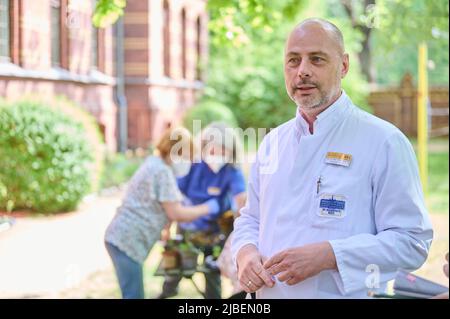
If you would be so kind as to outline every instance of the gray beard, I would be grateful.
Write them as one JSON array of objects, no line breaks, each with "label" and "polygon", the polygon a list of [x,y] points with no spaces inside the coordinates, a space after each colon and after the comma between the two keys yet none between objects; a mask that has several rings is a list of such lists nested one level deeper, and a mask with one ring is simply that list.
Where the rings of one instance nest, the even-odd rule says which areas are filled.
[{"label": "gray beard", "polygon": [[[298,108],[308,110],[316,109],[321,107],[321,106],[325,105],[328,100],[329,100],[327,96],[320,96],[320,98],[318,102],[311,105],[311,103],[308,103],[308,105],[306,105],[303,103],[301,103],[295,99],[293,99]],[[310,101],[313,102],[315,101]]]}]

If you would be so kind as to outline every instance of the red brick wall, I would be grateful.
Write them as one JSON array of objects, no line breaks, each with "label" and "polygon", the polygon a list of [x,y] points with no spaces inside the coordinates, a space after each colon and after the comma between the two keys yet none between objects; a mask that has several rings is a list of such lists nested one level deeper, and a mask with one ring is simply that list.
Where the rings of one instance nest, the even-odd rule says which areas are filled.
[{"label": "red brick wall", "polygon": [[[64,95],[89,111],[95,116],[100,126],[104,127],[105,140],[110,150],[116,150],[116,106],[113,100],[113,82],[108,83],[95,81],[92,75],[93,69],[90,62],[92,25],[90,19],[92,8],[92,1],[66,1],[68,9],[64,15],[67,34],[66,44],[61,51],[62,58],[61,65],[66,67],[66,72],[57,72],[51,67],[50,18],[50,0],[42,0],[38,1],[20,1],[20,20],[14,22],[19,24],[19,34],[15,40],[21,42],[14,45],[13,50],[18,52],[20,58],[12,60],[17,64],[0,64],[0,95],[9,100],[14,100],[28,94],[43,95],[47,97],[53,95]],[[103,51],[103,59],[101,63],[107,81],[113,81],[113,49],[112,44],[113,39],[112,28],[106,28],[103,32],[104,42],[99,44]],[[66,76],[65,80],[58,79],[62,73]]]},{"label": "red brick wall", "polygon": [[[199,0],[190,0],[168,1],[170,16],[170,77],[165,77],[164,72],[163,0],[142,1],[138,0],[128,0],[124,19],[125,25],[125,57],[126,91],[128,106],[128,131],[130,147],[147,147],[151,142],[156,140],[168,125],[178,123],[183,112],[194,104],[196,97],[199,93],[202,83],[195,79],[197,62],[196,41],[196,22],[199,17],[202,22],[202,26],[200,43],[202,52],[201,57],[202,63],[206,64],[207,53],[207,25],[206,2]],[[182,51],[182,11],[184,7],[186,15],[186,45],[185,49],[186,63],[186,78],[183,78]]]},{"label": "red brick wall", "polygon": [[[200,43],[202,64],[206,64],[208,42],[206,0],[168,0],[170,12],[170,57],[171,72],[169,77],[164,76],[163,31],[163,0],[128,0],[124,17],[125,37],[124,43],[125,55],[126,94],[128,105],[128,147],[145,147],[157,139],[168,124],[178,122],[184,110],[192,106],[202,87],[202,82],[196,80],[197,54],[197,19],[201,20],[201,34]],[[9,100],[18,98],[29,93],[48,96],[62,94],[80,105],[93,114],[104,131],[106,143],[110,150],[117,150],[117,106],[114,101],[114,52],[112,27],[99,31],[99,59],[97,71],[91,65],[91,25],[92,1],[60,0],[68,9],[64,16],[66,40],[61,50],[62,58],[61,65],[65,70],[55,70],[51,63],[50,0],[28,1],[13,1],[20,4],[20,20],[15,22],[18,26],[18,35],[13,38],[14,46],[12,63],[0,63],[0,95]],[[186,14],[185,42],[186,74],[183,78],[182,65],[181,12],[184,7]]]}]

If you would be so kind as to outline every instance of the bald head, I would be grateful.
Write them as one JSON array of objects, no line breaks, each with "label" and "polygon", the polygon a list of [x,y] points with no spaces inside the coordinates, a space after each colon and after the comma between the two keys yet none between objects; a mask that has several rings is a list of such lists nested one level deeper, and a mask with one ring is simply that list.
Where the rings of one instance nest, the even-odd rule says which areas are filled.
[{"label": "bald head", "polygon": [[304,20],[295,26],[291,33],[291,35],[296,32],[303,31],[310,29],[320,29],[328,35],[330,40],[333,41],[339,51],[340,54],[343,54],[345,52],[344,41],[342,33],[337,26],[330,22],[324,19],[316,18],[309,18]]},{"label": "bald head", "polygon": [[344,50],[344,43],[342,34],[336,26],[327,20],[313,18],[305,20],[300,23],[294,28],[286,42],[284,68],[285,82],[288,93],[291,98],[303,112],[308,113],[312,118],[329,106],[341,95],[341,81],[347,73],[349,68],[349,57]]}]

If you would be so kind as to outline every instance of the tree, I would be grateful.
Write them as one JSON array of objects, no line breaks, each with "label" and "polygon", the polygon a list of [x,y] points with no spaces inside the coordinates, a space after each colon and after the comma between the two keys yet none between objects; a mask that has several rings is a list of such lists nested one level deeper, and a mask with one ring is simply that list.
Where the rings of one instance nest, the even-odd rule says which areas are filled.
[{"label": "tree", "polygon": [[93,24],[97,27],[105,27],[109,25],[114,24],[118,19],[124,13],[124,9],[126,6],[126,0],[97,0],[96,7],[92,18]]},{"label": "tree", "polygon": [[[362,71],[368,81],[374,83],[377,79],[374,64],[374,54],[381,54],[385,55],[394,52],[400,45],[415,49],[420,42],[426,41],[435,47],[443,47],[448,46],[448,24],[449,10],[448,1],[442,0],[429,1],[415,0],[330,0],[331,13],[338,17],[344,14],[349,18],[354,29],[362,34],[361,47],[358,56]],[[341,12],[337,7],[341,7],[345,12]],[[406,52],[407,57],[412,55]]]},{"label": "tree", "polygon": [[362,48],[357,54],[361,66],[361,70],[368,82],[373,82],[375,78],[372,63],[371,50],[370,46],[371,42],[372,27],[367,18],[373,9],[375,4],[375,0],[366,0],[357,2],[349,0],[340,0],[342,5],[351,22],[353,28],[358,30],[363,34],[363,38],[361,42]]}]

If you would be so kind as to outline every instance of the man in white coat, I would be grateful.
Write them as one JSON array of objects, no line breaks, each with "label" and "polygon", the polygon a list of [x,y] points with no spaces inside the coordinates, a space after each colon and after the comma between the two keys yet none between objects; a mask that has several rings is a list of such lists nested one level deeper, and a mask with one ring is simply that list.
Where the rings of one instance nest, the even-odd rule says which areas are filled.
[{"label": "man in white coat", "polygon": [[420,267],[427,258],[433,235],[431,225],[425,206],[414,151],[407,138],[394,126],[357,108],[341,88],[341,81],[349,70],[349,56],[345,52],[342,34],[335,25],[323,19],[307,19],[294,28],[286,42],[284,70],[287,92],[297,106],[296,117],[271,131],[261,143],[256,161],[251,168],[247,203],[236,220],[232,250],[242,288],[248,293],[256,292],[257,298],[365,298],[369,291],[383,291],[388,281],[394,278],[398,268],[414,270]]}]

